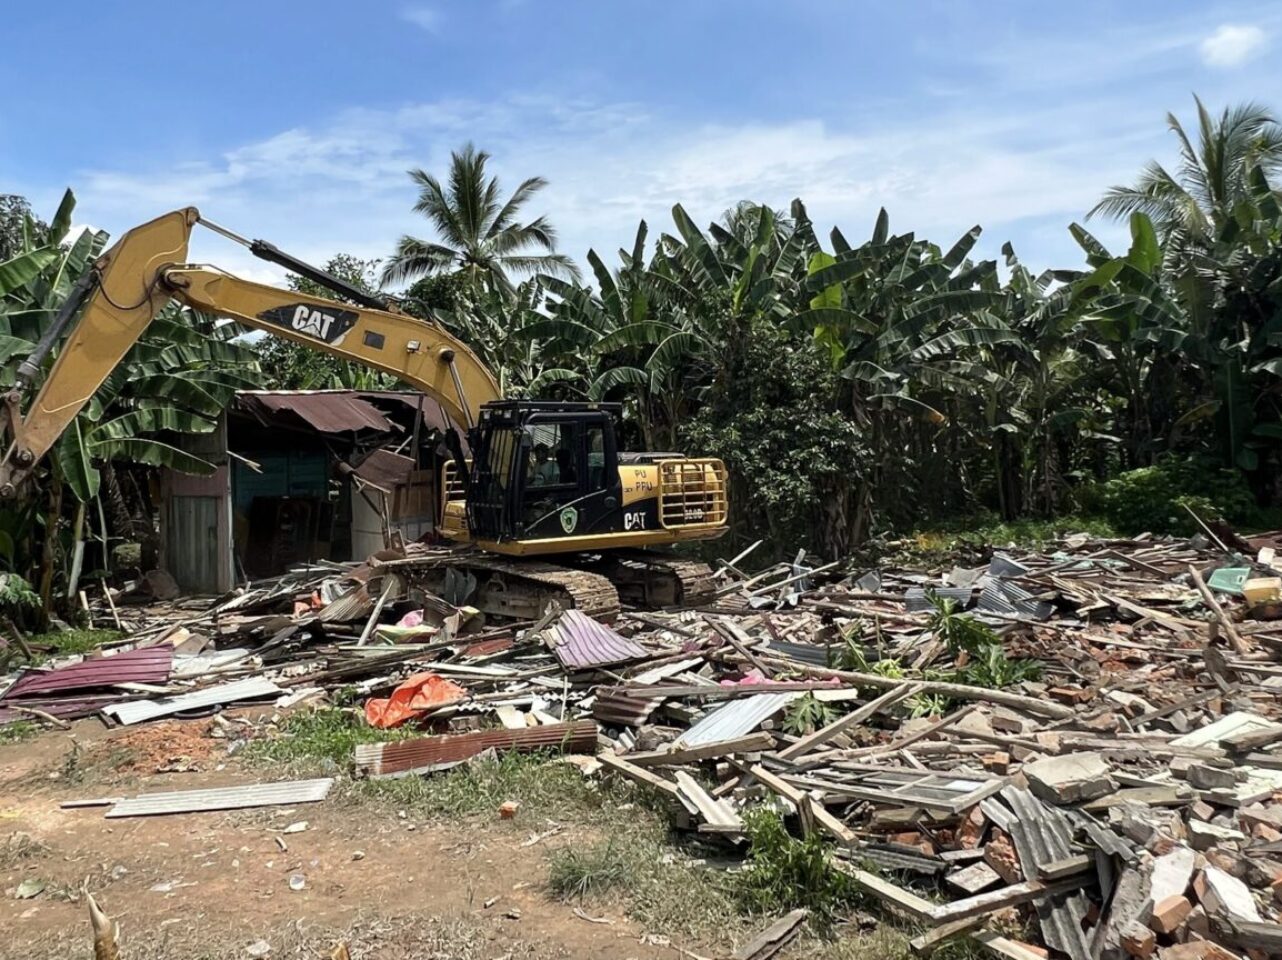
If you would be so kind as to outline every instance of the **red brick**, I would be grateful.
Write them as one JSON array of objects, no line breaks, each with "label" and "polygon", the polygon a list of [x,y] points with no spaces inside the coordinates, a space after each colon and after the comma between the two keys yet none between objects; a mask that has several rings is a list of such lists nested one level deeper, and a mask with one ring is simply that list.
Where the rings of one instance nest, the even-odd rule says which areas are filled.
[{"label": "red brick", "polygon": [[1193,909],[1193,905],[1188,899],[1181,895],[1171,895],[1156,903],[1153,908],[1153,913],[1149,923],[1150,927],[1159,933],[1170,934],[1182,927]]},{"label": "red brick", "polygon": [[1156,939],[1152,931],[1136,923],[1131,923],[1122,933],[1120,943],[1126,954],[1139,960],[1148,960],[1156,951]]},{"label": "red brick", "polygon": [[998,828],[994,828],[992,836],[984,849],[984,861],[991,867],[1008,883],[1018,883],[1024,879],[1013,843],[1008,835]]}]

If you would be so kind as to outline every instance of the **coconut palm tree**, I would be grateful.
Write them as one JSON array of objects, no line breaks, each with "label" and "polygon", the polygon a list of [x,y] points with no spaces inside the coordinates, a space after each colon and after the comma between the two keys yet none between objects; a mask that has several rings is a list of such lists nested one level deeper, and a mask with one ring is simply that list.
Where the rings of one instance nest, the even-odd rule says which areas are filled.
[{"label": "coconut palm tree", "polygon": [[577,279],[578,270],[567,256],[556,252],[556,231],[544,215],[525,223],[517,219],[522,207],[548,183],[543,177],[532,177],[523,181],[505,202],[500,202],[501,190],[497,177],[487,176],[486,167],[491,155],[468,144],[452,154],[447,186],[420,168],[408,173],[419,188],[419,198],[413,209],[427,217],[438,234],[437,242],[406,235],[401,238],[382,275],[382,283],[401,283],[432,274],[462,271],[475,286],[507,294],[514,292],[513,276],[523,277],[541,274]]},{"label": "coconut palm tree", "polygon": [[1167,124],[1179,140],[1179,164],[1173,173],[1156,161],[1150,161],[1133,186],[1112,186],[1088,216],[1101,214],[1119,219],[1141,212],[1152,220],[1169,252],[1210,240],[1232,215],[1238,204],[1250,197],[1249,172],[1258,165],[1266,174],[1282,169],[1282,128],[1270,110],[1251,102],[1225,108],[1216,119],[1199,99],[1195,96],[1198,118],[1197,144],[1174,114],[1168,114]]}]

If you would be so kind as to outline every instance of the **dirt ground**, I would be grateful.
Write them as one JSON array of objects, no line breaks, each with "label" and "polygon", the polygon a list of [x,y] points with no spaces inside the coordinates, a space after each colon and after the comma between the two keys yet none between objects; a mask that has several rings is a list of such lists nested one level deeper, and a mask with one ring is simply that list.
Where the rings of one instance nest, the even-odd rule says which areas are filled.
[{"label": "dirt ground", "polygon": [[[417,822],[402,811],[337,799],[290,808],[113,820],[104,819],[104,808],[59,809],[64,800],[246,783],[262,779],[263,770],[248,767],[200,734],[209,723],[198,719],[136,730],[106,731],[97,720],[84,720],[67,732],[50,732],[23,743],[0,745],[0,939],[6,955],[31,960],[93,956],[86,906],[77,893],[86,883],[104,909],[120,923],[122,958],[325,957],[339,940],[348,941],[352,957],[461,958],[690,957],[679,945],[652,941],[619,911],[596,909],[590,915],[547,895],[547,844],[595,840],[589,828],[567,824],[555,838],[529,844],[530,836],[548,831],[548,823],[519,815],[512,821],[446,824]],[[16,898],[23,880],[40,881],[45,888],[33,899]],[[293,833],[284,829],[303,820],[308,826]],[[183,771],[155,773],[160,766]]]}]

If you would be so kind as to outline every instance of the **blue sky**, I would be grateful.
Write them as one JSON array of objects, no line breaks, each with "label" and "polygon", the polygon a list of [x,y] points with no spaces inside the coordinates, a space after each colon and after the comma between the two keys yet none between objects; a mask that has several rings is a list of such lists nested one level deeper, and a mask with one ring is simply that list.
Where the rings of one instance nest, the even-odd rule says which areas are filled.
[{"label": "blue sky", "polygon": [[[1174,143],[1164,126],[1167,110],[1191,122],[1194,91],[1214,108],[1252,98],[1282,111],[1282,4],[1079,0],[1070,4],[912,0],[900,3],[770,0],[619,3],[602,0],[343,0],[225,0],[213,5],[67,0],[10,11],[0,78],[11,94],[0,113],[0,191],[24,193],[47,216],[67,185],[78,192],[77,221],[116,232],[174,207],[195,203],[209,218],[317,261],[339,252],[384,257],[401,233],[431,234],[413,213],[409,166],[444,171],[450,150],[470,139],[494,155],[494,169],[509,186],[534,173],[552,180],[530,212],[547,214],[560,229],[563,250],[581,260],[590,246],[612,259],[643,217],[654,231],[671,228],[670,207],[679,200],[702,223],[745,197],[782,207],[800,195],[822,231],[836,223],[850,239],[867,235],[878,207],[887,206],[893,226],[947,245],[976,222],[986,229],[980,252],[992,257],[1007,238],[1032,266],[1075,266],[1081,259],[1066,230],[1113,183],[1130,180],[1148,158],[1173,159]],[[193,256],[261,280],[280,272],[211,235],[194,247]],[[1092,225],[1109,242],[1123,243],[1118,228]]]}]

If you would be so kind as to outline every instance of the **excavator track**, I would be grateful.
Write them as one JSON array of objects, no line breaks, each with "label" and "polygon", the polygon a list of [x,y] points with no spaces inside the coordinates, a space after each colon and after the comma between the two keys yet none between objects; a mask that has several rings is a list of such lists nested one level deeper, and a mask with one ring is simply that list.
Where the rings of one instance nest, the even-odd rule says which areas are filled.
[{"label": "excavator track", "polygon": [[714,574],[708,564],[644,550],[620,550],[584,563],[583,569],[602,575],[612,582],[623,599],[639,606],[655,608],[679,606],[697,606],[711,601],[715,594]]},{"label": "excavator track", "polygon": [[470,574],[476,581],[475,591],[466,602],[489,615],[520,619],[537,619],[552,601],[565,608],[572,607],[600,620],[611,621],[620,613],[619,593],[608,578],[598,573],[558,565],[539,560],[511,559],[478,552],[447,551],[388,564],[412,583],[439,594],[445,594],[447,570]]}]

